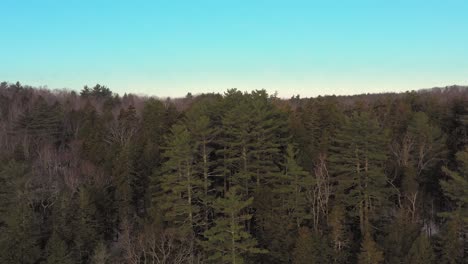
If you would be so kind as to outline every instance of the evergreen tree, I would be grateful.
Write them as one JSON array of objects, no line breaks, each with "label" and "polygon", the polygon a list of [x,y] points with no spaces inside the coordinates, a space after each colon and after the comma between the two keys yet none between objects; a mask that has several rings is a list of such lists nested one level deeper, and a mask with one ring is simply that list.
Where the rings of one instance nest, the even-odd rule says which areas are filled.
[{"label": "evergreen tree", "polygon": [[385,262],[391,264],[395,264],[404,263],[408,257],[408,253],[414,244],[420,232],[421,225],[412,221],[411,215],[408,215],[405,209],[401,208],[397,213],[394,219],[387,225],[386,224],[384,232],[387,234],[383,240],[383,248],[385,255]]},{"label": "evergreen tree", "polygon": [[91,264],[107,264],[109,260],[110,255],[105,245],[101,240],[97,245],[97,246],[91,259]]},{"label": "evergreen tree", "polygon": [[245,263],[247,255],[252,254],[265,253],[265,251],[257,248],[257,242],[245,229],[244,222],[252,217],[250,214],[244,213],[245,209],[252,204],[253,198],[244,201],[239,194],[239,190],[235,187],[231,187],[224,198],[219,198],[212,204],[219,216],[215,218],[213,227],[212,227],[204,233],[206,240],[203,244],[208,254],[207,260],[211,263],[221,263],[240,264]]},{"label": "evergreen tree", "polygon": [[350,235],[345,222],[345,212],[342,206],[336,205],[332,210],[329,216],[328,222],[330,233],[330,238],[332,246],[332,254],[333,263],[347,263],[349,253],[349,249]]},{"label": "evergreen tree", "polygon": [[35,216],[28,204],[23,200],[17,200],[18,204],[11,208],[4,217],[5,226],[3,226],[0,230],[2,234],[0,238],[0,263],[11,263],[32,264],[37,262],[40,256],[40,251],[39,244],[37,240],[39,231],[38,226],[35,222]]},{"label": "evergreen tree", "polygon": [[284,136],[286,132],[285,118],[280,118],[283,114],[274,108],[269,97],[264,90],[252,92],[252,94],[239,94],[235,90],[228,93],[225,100],[228,106],[231,100],[238,100],[233,106],[225,112],[222,118],[223,129],[218,142],[223,148],[217,153],[223,156],[223,172],[229,174],[232,183],[242,188],[243,192],[248,196],[249,192],[262,184],[271,185],[276,182],[280,173],[278,164],[281,159],[281,147],[285,147],[286,144]]},{"label": "evergreen tree", "polygon": [[439,174],[437,167],[439,162],[445,158],[446,154],[446,149],[445,144],[446,138],[439,127],[430,120],[428,114],[421,112],[415,112],[409,122],[406,134],[408,138],[409,148],[409,159],[402,179],[408,184],[404,185],[403,194],[406,199],[406,206],[412,217],[412,221],[415,222],[419,216],[420,209],[428,199],[422,199],[423,195],[432,193],[438,189]]},{"label": "evergreen tree", "polygon": [[444,168],[444,172],[449,176],[449,179],[440,181],[441,186],[444,193],[453,203],[453,210],[441,213],[443,217],[450,218],[446,226],[446,231],[443,237],[442,254],[442,260],[446,263],[457,263],[466,257],[466,237],[462,234],[466,233],[468,225],[468,151],[466,148],[465,150],[456,154],[459,167],[458,171],[454,171]]},{"label": "evergreen tree", "polygon": [[86,84],[80,92],[80,96],[84,97],[88,97],[89,96],[91,92],[88,86]]},{"label": "evergreen tree", "polygon": [[276,190],[268,187],[260,187],[255,190],[254,202],[251,204],[255,213],[253,219],[255,234],[261,248],[266,248],[269,252],[268,256],[262,255],[256,256],[263,260],[272,263],[287,263],[291,261],[291,253],[294,246],[295,238],[298,229],[296,221],[289,215],[288,208],[281,204],[285,201],[276,193]]},{"label": "evergreen tree", "polygon": [[337,96],[284,100],[263,90],[244,92],[232,89],[223,94],[189,95],[185,98],[161,100],[126,94],[121,98],[103,86],[85,87],[79,97],[76,92],[40,90],[20,84],[0,83],[0,263],[226,263],[383,263],[390,264],[413,263],[465,263],[467,223],[467,116],[468,88],[452,87],[400,94]]},{"label": "evergreen tree", "polygon": [[325,241],[321,241],[317,234],[312,234],[309,229],[305,227],[301,227],[298,232],[298,236],[295,247],[293,253],[293,264],[311,264],[328,263],[327,254],[327,250]]},{"label": "evergreen tree", "polygon": [[209,207],[212,199],[211,194],[216,191],[214,186],[212,186],[212,177],[216,175],[213,170],[214,162],[212,161],[212,157],[214,150],[213,142],[218,132],[218,129],[214,127],[211,120],[210,120],[208,107],[204,105],[197,104],[191,108],[186,117],[185,122],[193,139],[194,151],[194,175],[203,180],[203,191],[200,196],[203,204],[204,225],[208,226],[208,218],[211,213]]},{"label": "evergreen tree", "polygon": [[203,188],[203,181],[194,174],[194,152],[193,141],[189,132],[185,126],[179,124],[173,126],[164,155],[167,160],[163,166],[163,173],[160,180],[163,193],[159,196],[160,200],[155,202],[163,211],[165,216],[165,220],[175,225],[182,231],[187,234],[191,233],[200,219],[199,210],[200,206],[197,202],[200,196],[200,192]]},{"label": "evergreen tree", "polygon": [[450,177],[446,180],[441,180],[440,182],[442,189],[444,193],[454,204],[454,213],[447,212],[442,214],[444,216],[448,216],[459,215],[465,224],[468,224],[468,147],[465,150],[456,154],[457,162],[458,160],[459,167],[458,171],[452,171],[445,167],[443,170]]},{"label": "evergreen tree", "polygon": [[[105,232],[107,228],[114,229],[116,224],[110,225],[104,221],[102,225],[106,227],[99,228],[96,218],[97,209],[92,197],[92,193],[95,189],[83,185],[78,191],[75,198],[77,204],[77,208],[74,215],[74,225],[75,230],[71,230],[74,234],[73,241],[79,256],[83,259],[87,259],[91,255],[92,251],[101,232]],[[109,222],[112,223],[112,219],[109,219]],[[107,218],[113,218],[114,217],[107,216]],[[113,229],[110,233],[114,233]]]},{"label": "evergreen tree", "polygon": [[286,152],[286,160],[285,169],[282,180],[274,191],[279,193],[282,199],[283,213],[289,216],[292,222],[299,228],[305,219],[309,218],[307,211],[307,204],[305,192],[311,186],[313,181],[310,175],[299,166],[296,161],[296,157],[297,153],[292,145],[288,145]]},{"label": "evergreen tree", "polygon": [[311,176],[300,167],[296,161],[296,152],[292,145],[288,145],[286,153],[286,160],[283,174],[279,176],[273,187],[262,187],[255,189],[255,199],[253,206],[255,213],[255,220],[257,234],[260,244],[268,249],[270,253],[272,263],[282,263],[289,262],[291,258],[291,251],[295,240],[294,235],[309,217],[307,210],[308,206],[305,192],[310,186],[312,181]]},{"label": "evergreen tree", "polygon": [[468,104],[464,98],[459,98],[453,105],[450,110],[450,116],[449,118],[450,122],[447,126],[447,131],[449,131],[450,135],[447,139],[447,143],[448,147],[451,152],[450,154],[453,155],[458,152],[463,150],[464,146],[468,144]]},{"label": "evergreen tree", "polygon": [[370,225],[370,221],[375,217],[378,209],[387,204],[390,194],[390,190],[387,184],[387,178],[384,172],[384,168],[387,157],[386,149],[387,141],[385,134],[374,120],[367,113],[355,114],[348,119],[341,132],[336,137],[332,147],[330,159],[331,163],[332,174],[335,178],[337,183],[336,200],[343,203],[354,215],[359,217],[359,221],[360,229],[362,234]]},{"label": "evergreen tree", "polygon": [[0,196],[1,200],[0,229],[0,263],[36,263],[40,256],[39,239],[39,226],[36,220],[36,216],[31,203],[31,195],[27,184],[29,180],[28,169],[23,163],[11,162],[10,163],[0,167]]},{"label": "evergreen tree", "polygon": [[158,193],[157,189],[151,189],[157,185],[151,184],[151,176],[155,170],[161,166],[162,162],[162,154],[161,152],[165,137],[170,128],[165,122],[165,114],[166,110],[164,105],[161,101],[151,98],[144,105],[141,116],[141,131],[136,138],[136,144],[134,154],[134,160],[136,161],[134,164],[135,176],[133,184],[134,197],[139,215],[148,214],[151,206],[151,197],[152,193]]},{"label": "evergreen tree", "polygon": [[377,245],[373,239],[371,234],[367,231],[366,230],[363,240],[361,244],[361,250],[358,256],[358,263],[361,264],[376,264],[383,263],[384,260],[383,256],[383,252],[379,249]]},{"label": "evergreen tree", "polygon": [[411,247],[411,248],[407,257],[407,263],[416,264],[429,264],[434,263],[435,259],[435,256],[430,242],[428,238],[425,234],[421,233],[417,239],[416,239]]},{"label": "evergreen tree", "polygon": [[103,117],[97,111],[94,106],[88,103],[81,112],[81,118],[82,124],[79,130],[78,137],[82,141],[82,149],[81,154],[84,159],[94,162],[96,164],[103,164],[106,156],[106,145],[104,139],[106,132],[105,125],[105,121]]},{"label": "evergreen tree", "polygon": [[444,231],[442,235],[441,256],[441,262],[445,264],[453,264],[462,263],[462,261],[466,259],[466,252],[465,250],[466,244],[464,236],[463,225],[460,215],[454,215],[447,223]]},{"label": "evergreen tree", "polygon": [[39,97],[30,110],[24,112],[16,121],[14,126],[15,132],[24,136],[30,137],[32,142],[46,141],[56,143],[64,140],[63,111],[61,105],[57,102],[50,106],[43,97]]},{"label": "evergreen tree", "polygon": [[132,204],[132,199],[133,193],[132,186],[135,176],[135,172],[133,164],[131,146],[126,145],[121,148],[119,153],[116,155],[112,171],[114,175],[115,179],[115,196],[117,209],[119,213],[119,220],[121,221],[125,218],[130,217],[133,211]]},{"label": "evergreen tree", "polygon": [[419,176],[426,170],[428,170],[442,158],[445,152],[445,148],[443,144],[445,141],[445,136],[437,126],[431,124],[427,115],[422,112],[415,112],[408,125],[407,132],[414,146],[411,152],[411,160],[417,169],[417,175]]},{"label": "evergreen tree", "polygon": [[166,132],[170,129],[170,124],[165,123],[165,114],[166,110],[164,105],[161,101],[154,99],[150,99],[145,102],[142,112],[141,122],[142,128],[140,140],[141,139],[143,146],[143,159],[145,171],[148,175],[161,161],[160,152]]},{"label": "evergreen tree", "polygon": [[46,264],[69,264],[73,263],[73,262],[68,252],[69,252],[66,243],[60,237],[57,233],[58,232],[54,231],[48,241],[45,249],[46,255]]}]

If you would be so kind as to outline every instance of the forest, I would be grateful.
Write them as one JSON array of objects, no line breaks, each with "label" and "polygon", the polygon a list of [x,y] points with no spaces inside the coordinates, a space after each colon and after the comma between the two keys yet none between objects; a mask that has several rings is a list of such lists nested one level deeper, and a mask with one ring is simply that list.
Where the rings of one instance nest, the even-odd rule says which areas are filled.
[{"label": "forest", "polygon": [[130,94],[119,95],[103,85],[86,86],[80,91],[56,90],[4,82],[0,86],[0,263],[63,264],[81,263],[104,264],[122,263],[135,264],[225,264],[328,263],[391,264],[468,263],[468,87],[454,86],[396,93],[366,94],[350,96],[330,96],[281,98],[264,90],[245,92],[232,88],[222,93],[188,94],[182,98],[162,98]]}]

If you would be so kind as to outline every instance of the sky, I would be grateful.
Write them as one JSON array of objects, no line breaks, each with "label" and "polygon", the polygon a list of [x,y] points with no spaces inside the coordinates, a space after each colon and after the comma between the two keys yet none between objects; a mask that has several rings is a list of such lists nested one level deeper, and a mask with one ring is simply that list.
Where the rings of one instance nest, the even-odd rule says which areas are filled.
[{"label": "sky", "polygon": [[468,86],[468,1],[464,0],[324,0],[320,1],[272,0],[171,0],[133,1],[105,0],[0,0],[0,81],[16,82],[55,89],[65,88],[79,90],[85,85],[103,84],[119,94],[130,93],[175,97],[206,92],[223,92],[230,88],[246,91],[261,89],[287,97],[298,94],[304,97],[331,94],[337,95],[411,90],[456,84]]}]

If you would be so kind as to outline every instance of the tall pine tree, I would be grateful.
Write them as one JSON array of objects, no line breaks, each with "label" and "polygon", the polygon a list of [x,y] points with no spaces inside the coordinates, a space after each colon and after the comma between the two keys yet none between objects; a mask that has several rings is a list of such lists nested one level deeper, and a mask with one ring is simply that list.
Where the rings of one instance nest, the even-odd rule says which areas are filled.
[{"label": "tall pine tree", "polygon": [[330,161],[332,173],[337,183],[336,198],[337,202],[342,203],[353,215],[358,217],[361,234],[370,227],[371,220],[377,215],[378,209],[385,205],[388,201],[390,194],[384,169],[387,156],[386,150],[387,142],[386,136],[375,120],[370,117],[368,113],[355,113],[352,117],[348,119],[342,130],[336,137],[331,149]]},{"label": "tall pine tree", "polygon": [[247,200],[243,200],[237,187],[231,187],[224,198],[218,198],[213,204],[216,213],[219,214],[214,221],[214,226],[204,233],[206,240],[203,244],[208,254],[208,263],[220,263],[239,264],[246,263],[246,257],[251,254],[265,253],[265,251],[257,248],[257,242],[245,229],[244,222],[253,216],[245,213],[246,208],[251,205],[253,198]]}]

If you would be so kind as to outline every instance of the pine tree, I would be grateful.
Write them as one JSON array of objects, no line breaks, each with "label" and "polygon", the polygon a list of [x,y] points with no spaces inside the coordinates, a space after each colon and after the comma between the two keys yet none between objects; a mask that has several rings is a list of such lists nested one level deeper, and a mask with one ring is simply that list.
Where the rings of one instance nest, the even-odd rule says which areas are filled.
[{"label": "pine tree", "polygon": [[332,246],[332,254],[333,263],[347,263],[349,253],[349,249],[350,235],[347,227],[345,221],[345,213],[344,209],[340,206],[336,205],[332,210],[329,216],[328,225],[330,229],[330,238]]},{"label": "pine tree", "polygon": [[301,115],[301,117],[306,134],[303,141],[304,145],[300,145],[302,157],[306,160],[302,160],[303,164],[301,163],[304,167],[311,171],[313,169],[313,165],[312,161],[316,160],[320,154],[324,154],[327,152],[334,137],[343,123],[344,116],[339,107],[335,97],[328,96],[324,97],[319,97],[315,99],[309,99],[305,105]]},{"label": "pine tree", "polygon": [[435,259],[435,256],[430,242],[428,237],[423,233],[421,233],[418,238],[414,241],[413,245],[412,245],[407,257],[407,263],[416,264],[429,264],[434,263]]},{"label": "pine tree", "polygon": [[[417,170],[416,172],[419,177],[423,172],[428,170],[442,158],[445,153],[445,147],[443,144],[445,141],[445,136],[437,126],[431,124],[427,115],[422,112],[415,112],[408,125],[407,132],[413,143],[414,147],[411,153],[412,157],[411,158],[414,165]],[[422,181],[425,179],[419,179]]]},{"label": "pine tree", "polygon": [[367,113],[363,113],[359,114],[355,113],[352,117],[348,119],[342,130],[336,137],[331,150],[330,158],[332,173],[337,183],[337,189],[336,191],[337,201],[342,201],[346,207],[350,208],[352,213],[359,218],[359,222],[361,234],[368,228],[371,220],[375,216],[378,209],[383,207],[388,201],[390,194],[390,190],[387,185],[387,178],[384,172],[384,168],[387,157],[386,149],[387,141],[385,134],[379,127],[376,121],[371,118]]},{"label": "pine tree", "polygon": [[210,210],[209,206],[212,200],[211,195],[215,190],[214,186],[212,186],[212,178],[216,175],[213,169],[214,162],[212,160],[212,155],[214,151],[213,142],[218,132],[218,129],[214,127],[208,115],[209,113],[207,106],[198,104],[197,104],[190,109],[190,110],[187,114],[185,121],[187,128],[188,128],[193,139],[194,151],[194,175],[203,180],[203,191],[200,196],[203,204],[203,212],[205,225],[207,225]]},{"label": "pine tree", "polygon": [[30,111],[26,111],[18,120],[15,125],[17,131],[22,132],[28,135],[35,137],[53,139],[53,140],[58,138],[62,132],[63,128],[63,113],[60,104],[49,105],[43,97],[39,97]]},{"label": "pine tree", "polygon": [[81,111],[81,120],[82,124],[79,130],[78,137],[82,142],[82,149],[81,154],[84,159],[94,162],[96,164],[100,164],[104,163],[106,155],[106,151],[107,147],[104,141],[104,138],[106,134],[105,123],[104,119],[97,111],[94,106],[88,103]]},{"label": "pine tree", "polygon": [[208,254],[207,260],[211,263],[221,263],[240,264],[245,263],[246,256],[252,254],[265,253],[265,251],[257,248],[257,242],[245,229],[244,222],[252,217],[252,215],[244,213],[245,209],[252,204],[253,198],[246,200],[242,200],[242,196],[239,194],[239,190],[235,187],[231,187],[224,198],[219,198],[212,204],[219,216],[215,218],[213,227],[203,233],[206,239],[203,244]]},{"label": "pine tree", "polygon": [[296,152],[291,144],[289,145],[286,152],[284,171],[279,177],[272,187],[265,186],[255,189],[255,197],[253,205],[255,212],[255,220],[257,237],[261,245],[267,248],[270,252],[271,262],[278,263],[288,262],[291,258],[291,252],[295,239],[294,235],[309,217],[307,210],[308,206],[305,191],[310,188],[312,177],[300,167],[296,161]]},{"label": "pine tree", "polygon": [[45,249],[46,255],[46,264],[69,264],[73,263],[72,258],[70,257],[68,249],[66,244],[56,231],[54,231],[48,241]]},{"label": "pine tree", "polygon": [[383,257],[383,253],[378,247],[369,231],[365,231],[364,238],[361,244],[361,250],[358,256],[358,263],[361,264],[376,264],[383,263],[384,259]]},{"label": "pine tree", "polygon": [[449,217],[455,215],[460,216],[464,223],[468,225],[468,147],[465,150],[457,153],[456,156],[458,163],[459,167],[458,171],[452,171],[445,167],[443,170],[447,176],[450,177],[446,180],[441,180],[440,184],[444,193],[454,204],[454,213],[448,212],[441,214],[444,216]]},{"label": "pine tree", "polygon": [[315,258],[315,252],[313,252],[313,243],[312,234],[308,228],[304,227],[303,227],[299,229],[298,236],[295,247],[293,253],[293,263],[296,264],[301,264],[318,263],[316,259]]},{"label": "pine tree", "polygon": [[141,139],[143,146],[143,160],[145,171],[146,173],[150,174],[155,167],[161,162],[160,150],[164,140],[164,136],[171,126],[165,123],[165,105],[160,101],[152,98],[145,102],[142,112],[141,123],[142,127],[140,140]]},{"label": "pine tree", "polygon": [[[464,227],[460,215],[452,215],[452,218],[446,223],[444,231],[442,235],[441,258],[442,263],[447,264],[453,264],[462,263],[463,260],[466,259],[466,250],[465,252],[466,243],[463,236],[464,232],[463,229]],[[460,211],[457,212],[460,213]]]},{"label": "pine tree", "polygon": [[411,215],[412,222],[417,222],[419,217],[419,213],[421,206],[424,202],[422,198],[424,191],[428,192],[432,192],[432,186],[437,185],[438,175],[434,173],[436,164],[445,157],[446,149],[444,143],[446,139],[444,135],[437,125],[431,123],[427,114],[423,112],[415,112],[409,121],[406,133],[403,137],[404,145],[402,168],[402,193],[404,200],[402,204]]},{"label": "pine tree", "polygon": [[265,90],[252,91],[251,96],[250,108],[252,112],[250,113],[251,119],[250,121],[252,126],[250,135],[252,138],[251,153],[253,161],[251,168],[253,170],[256,187],[263,185],[275,186],[277,179],[281,173],[277,164],[282,158],[281,149],[286,148],[287,132],[285,119],[284,113],[275,108],[273,103],[276,99],[275,95],[269,96]]},{"label": "pine tree", "polygon": [[91,264],[107,264],[109,260],[110,256],[110,255],[105,245],[102,241],[100,241],[95,249],[94,253],[91,259]]},{"label": "pine tree", "polygon": [[119,218],[121,222],[123,218],[131,216],[132,211],[132,197],[133,195],[132,184],[134,180],[135,174],[130,146],[127,145],[122,147],[118,153],[115,158],[113,167],[112,172],[115,178],[114,182],[116,191],[115,192],[115,196],[117,209],[119,213]]},{"label": "pine tree", "polygon": [[252,94],[239,94],[235,90],[229,92],[225,99],[226,105],[230,105],[231,100],[238,100],[222,115],[222,129],[218,142],[222,147],[217,154],[223,156],[223,162],[221,171],[230,177],[230,182],[240,187],[247,196],[255,188],[263,184],[270,185],[277,181],[280,172],[278,164],[281,159],[281,148],[286,146],[285,137],[286,119],[281,117],[283,114],[272,105],[272,100],[264,90],[252,92]]},{"label": "pine tree", "polygon": [[327,250],[326,245],[327,245],[326,241],[322,241],[318,235],[319,234],[312,234],[309,229],[305,227],[301,227],[298,232],[298,236],[295,247],[293,253],[293,264],[312,264],[327,263],[328,261]]},{"label": "pine tree", "polygon": [[86,84],[80,92],[80,96],[83,97],[88,97],[90,94],[90,90],[88,86]]},{"label": "pine tree", "polygon": [[413,164],[408,164],[407,166],[403,167],[401,185],[401,194],[404,199],[401,203],[405,210],[410,214],[411,218],[411,222],[416,223],[418,219],[418,212],[420,201],[420,196],[422,196],[418,179],[417,170]]},{"label": "pine tree", "polygon": [[29,171],[27,166],[21,163],[11,162],[10,163],[0,167],[0,228],[0,263],[20,263],[24,264],[31,263],[36,263],[40,256],[39,239],[39,226],[36,220],[36,216],[30,203],[31,195],[27,187]]},{"label": "pine tree", "polygon": [[[252,143],[250,115],[246,96],[241,96],[241,101],[238,101],[238,104],[226,112],[222,118],[222,130],[218,142],[222,147],[217,153],[223,157],[223,162],[219,170],[223,173],[226,180],[225,186],[228,182],[237,186],[247,195],[251,189],[251,181],[254,176],[251,167],[252,154],[250,152]],[[236,94],[234,95],[227,95],[230,96],[239,96]],[[228,96],[226,100],[230,99]],[[225,189],[227,190],[227,185]]]},{"label": "pine tree", "polygon": [[311,175],[305,171],[297,164],[296,159],[297,153],[292,145],[288,145],[286,152],[286,160],[284,172],[281,178],[281,182],[278,183],[276,188],[272,190],[280,195],[282,210],[281,214],[288,215],[294,225],[298,228],[301,226],[304,220],[309,218],[307,211],[308,204],[307,204],[305,191],[310,188],[313,182]]},{"label": "pine tree", "polygon": [[466,256],[465,249],[466,239],[462,234],[466,233],[466,231],[468,224],[468,149],[457,153],[456,156],[459,166],[458,171],[452,171],[445,167],[443,170],[449,177],[449,179],[440,181],[440,184],[444,193],[450,200],[453,204],[453,210],[451,211],[441,213],[442,216],[449,219],[446,226],[446,231],[443,237],[442,256],[444,263],[457,263]]},{"label": "pine tree", "polygon": [[[134,198],[136,203],[137,211],[138,215],[142,216],[149,213],[151,206],[151,194],[158,192],[156,185],[151,184],[151,176],[156,169],[161,167],[163,160],[161,151],[164,143],[164,137],[170,128],[165,122],[165,106],[161,101],[151,98],[144,105],[141,116],[141,129],[135,138],[134,155],[134,167],[135,175],[133,183]],[[155,191],[151,188],[156,187]]]},{"label": "pine tree", "polygon": [[450,131],[450,135],[447,139],[447,144],[450,151],[452,155],[462,150],[468,143],[468,102],[462,98],[458,98],[458,100],[454,102],[453,106],[451,108],[450,119],[451,121],[448,125],[447,131]]},{"label": "pine tree", "polygon": [[0,239],[0,263],[11,263],[32,264],[37,262],[40,256],[40,251],[39,244],[37,240],[38,236],[38,226],[34,220],[35,217],[29,205],[23,200],[18,200],[16,205],[8,211],[7,215],[3,216],[5,224],[0,230],[1,234]]},{"label": "pine tree", "polygon": [[261,187],[256,189],[252,207],[255,213],[251,222],[255,223],[254,228],[254,232],[261,248],[265,248],[269,251],[269,255],[260,255],[258,256],[262,261],[266,261],[270,263],[288,263],[291,259],[291,253],[296,239],[295,235],[298,229],[296,220],[290,215],[287,207],[283,205],[284,199],[276,193],[277,190],[269,187]]},{"label": "pine tree", "polygon": [[[74,245],[80,256],[85,259],[90,256],[100,234],[103,233],[107,229],[111,229],[115,228],[115,224],[111,225],[107,223],[101,223],[103,227],[99,228],[98,224],[95,218],[96,217],[97,209],[92,197],[93,193],[96,189],[85,186],[82,186],[78,191],[75,198],[76,208],[77,208],[74,215],[74,222],[73,224],[74,230],[70,230],[75,234],[73,238]],[[109,223],[112,223],[114,216],[107,216]]]},{"label": "pine tree", "polygon": [[411,215],[407,214],[406,209],[400,208],[392,222],[385,226],[385,231],[387,234],[383,241],[383,248],[384,250],[386,263],[395,264],[404,263],[407,258],[409,250],[411,249],[419,235],[421,227],[419,223],[413,223]]},{"label": "pine tree", "polygon": [[173,126],[164,155],[167,160],[163,166],[163,172],[160,180],[162,192],[159,197],[160,201],[155,202],[163,211],[165,216],[165,220],[176,226],[187,235],[191,233],[200,219],[199,211],[200,207],[197,201],[203,188],[203,181],[194,174],[194,150],[193,141],[189,132],[185,126],[179,124]]}]

